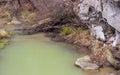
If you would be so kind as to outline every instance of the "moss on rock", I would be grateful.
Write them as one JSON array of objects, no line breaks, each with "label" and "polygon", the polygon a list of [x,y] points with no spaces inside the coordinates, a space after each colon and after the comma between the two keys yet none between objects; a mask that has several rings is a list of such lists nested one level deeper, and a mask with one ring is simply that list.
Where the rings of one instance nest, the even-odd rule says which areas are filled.
[{"label": "moss on rock", "polygon": [[5,45],[8,44],[9,40],[7,39],[1,39],[0,42],[0,50],[2,47],[3,49]]}]

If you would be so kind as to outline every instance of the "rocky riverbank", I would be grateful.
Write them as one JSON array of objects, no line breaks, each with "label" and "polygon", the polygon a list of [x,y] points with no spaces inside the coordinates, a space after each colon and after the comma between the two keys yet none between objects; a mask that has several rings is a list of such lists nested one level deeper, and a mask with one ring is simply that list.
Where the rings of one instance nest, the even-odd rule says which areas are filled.
[{"label": "rocky riverbank", "polygon": [[[7,6],[3,9],[7,9],[1,14],[5,13],[5,15],[0,16],[3,18],[7,16],[9,16],[8,20],[7,21],[9,20],[9,22],[2,23],[5,25],[6,24],[10,25],[11,24],[18,26],[16,30],[23,34],[30,35],[41,32],[43,32],[47,33],[46,37],[47,36],[51,37],[52,40],[57,41],[62,41],[70,43],[74,45],[79,49],[79,47],[85,47],[87,52],[90,54],[86,56],[78,58],[75,64],[83,69],[98,69],[105,66],[111,66],[119,71],[120,67],[120,53],[119,42],[120,38],[119,25],[120,20],[119,19],[119,10],[120,6],[119,4],[120,0],[110,0],[112,1],[104,0],[97,0],[99,1],[93,0],[83,0],[77,1],[79,0],[67,1],[68,0],[62,1],[53,1],[49,3],[48,2],[48,7],[43,6],[40,5],[43,5],[41,3],[37,5],[36,1],[30,1],[32,2],[27,1],[25,2],[23,1],[18,2],[17,0],[15,1],[17,8],[14,8],[14,6],[11,6],[12,10],[12,15],[10,12],[11,9],[8,9]],[[25,7],[20,9],[20,6]],[[43,12],[42,9],[46,9]],[[26,2],[28,5],[29,6],[26,6]],[[14,4],[14,3],[15,2],[11,3]],[[38,7],[39,6],[41,6],[42,7]],[[40,15],[42,16],[37,16]]]},{"label": "rocky riverbank", "polygon": [[10,35],[8,32],[2,29],[0,31],[0,49],[5,47],[6,44],[8,44]]}]

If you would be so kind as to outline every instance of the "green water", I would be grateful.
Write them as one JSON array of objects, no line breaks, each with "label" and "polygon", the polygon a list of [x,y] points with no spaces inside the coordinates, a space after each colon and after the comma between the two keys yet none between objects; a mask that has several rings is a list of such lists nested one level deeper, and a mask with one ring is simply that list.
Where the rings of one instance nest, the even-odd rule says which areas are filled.
[{"label": "green water", "polygon": [[79,54],[78,54],[70,48],[63,43],[54,42],[50,40],[50,39],[43,36],[43,34],[36,34],[38,35],[22,36],[15,36],[14,39],[10,40],[13,41],[4,49],[0,51],[0,75],[85,75],[83,71],[80,69],[74,66],[74,62],[79,56]]}]

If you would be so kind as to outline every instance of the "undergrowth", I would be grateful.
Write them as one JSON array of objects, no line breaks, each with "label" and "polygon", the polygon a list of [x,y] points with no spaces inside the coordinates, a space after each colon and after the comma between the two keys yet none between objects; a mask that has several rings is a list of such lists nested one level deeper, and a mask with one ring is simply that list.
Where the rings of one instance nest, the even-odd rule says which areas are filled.
[{"label": "undergrowth", "polygon": [[0,50],[2,47],[3,49],[5,45],[8,44],[9,40],[5,39],[1,39],[0,42]]},{"label": "undergrowth", "polygon": [[65,36],[66,36],[70,34],[76,34],[83,31],[84,30],[80,27],[74,28],[76,27],[63,27],[62,30],[61,34]]}]

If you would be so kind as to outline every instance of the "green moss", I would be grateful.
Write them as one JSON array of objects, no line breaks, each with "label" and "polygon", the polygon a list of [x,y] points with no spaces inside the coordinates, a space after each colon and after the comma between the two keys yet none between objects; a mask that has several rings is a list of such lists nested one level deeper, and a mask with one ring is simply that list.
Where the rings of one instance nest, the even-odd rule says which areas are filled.
[{"label": "green moss", "polygon": [[72,28],[70,27],[63,27],[62,31],[62,35],[68,35],[72,32]]},{"label": "green moss", "polygon": [[65,36],[70,34],[73,33],[71,34],[76,34],[82,32],[84,30],[80,27],[77,28],[73,27],[63,27],[62,32],[61,31],[62,35],[64,35]]},{"label": "green moss", "polygon": [[4,46],[10,41],[7,39],[1,39],[0,42],[0,48],[4,48]]}]

